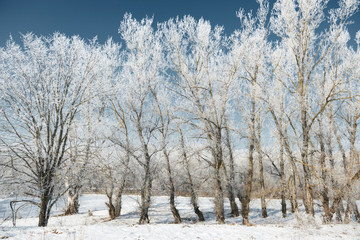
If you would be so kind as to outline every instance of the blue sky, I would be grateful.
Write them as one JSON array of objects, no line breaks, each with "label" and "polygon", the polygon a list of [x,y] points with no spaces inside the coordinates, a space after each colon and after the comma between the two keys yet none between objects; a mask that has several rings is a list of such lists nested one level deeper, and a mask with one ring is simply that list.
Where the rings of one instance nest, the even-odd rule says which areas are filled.
[{"label": "blue sky", "polygon": [[[198,19],[201,17],[211,21],[212,25],[224,25],[226,33],[230,34],[233,30],[239,26],[239,22],[235,12],[241,7],[247,10],[258,8],[255,0],[222,0],[218,1],[206,0],[96,0],[0,0],[0,47],[4,46],[10,34],[18,41],[20,33],[32,32],[38,35],[49,35],[56,31],[70,35],[78,35],[84,38],[89,39],[97,35],[100,42],[104,42],[108,37],[112,37],[115,41],[119,41],[118,28],[121,20],[126,12],[132,13],[135,18],[140,19],[146,16],[154,16],[155,22],[165,21],[172,17],[190,15]],[[358,23],[351,26],[352,33],[359,29],[360,16],[359,11],[352,19]],[[330,1],[331,6],[337,5],[335,0]],[[271,5],[275,0],[270,0]]]}]

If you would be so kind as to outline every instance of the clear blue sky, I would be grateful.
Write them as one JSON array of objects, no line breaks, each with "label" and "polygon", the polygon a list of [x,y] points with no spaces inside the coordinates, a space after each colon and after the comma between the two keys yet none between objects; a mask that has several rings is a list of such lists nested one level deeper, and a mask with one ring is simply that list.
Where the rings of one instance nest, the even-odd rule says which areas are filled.
[{"label": "clear blue sky", "polygon": [[[96,0],[0,0],[0,47],[4,46],[10,34],[18,41],[20,33],[32,32],[38,35],[49,35],[56,31],[70,35],[78,35],[87,39],[92,38],[97,35],[100,42],[104,42],[110,35],[115,41],[119,40],[118,30],[120,22],[126,12],[132,13],[135,18],[140,19],[146,16],[154,16],[155,22],[165,21],[172,17],[190,15],[198,19],[201,17],[211,21],[212,25],[224,25],[226,33],[230,33],[239,26],[239,22],[235,12],[241,7],[247,10],[258,8],[255,0],[220,0],[216,1],[208,0]],[[351,26],[352,36],[360,27],[360,14],[359,12],[352,18],[356,23]],[[336,6],[336,0],[330,0],[330,6]],[[272,6],[274,0],[270,0]]]}]

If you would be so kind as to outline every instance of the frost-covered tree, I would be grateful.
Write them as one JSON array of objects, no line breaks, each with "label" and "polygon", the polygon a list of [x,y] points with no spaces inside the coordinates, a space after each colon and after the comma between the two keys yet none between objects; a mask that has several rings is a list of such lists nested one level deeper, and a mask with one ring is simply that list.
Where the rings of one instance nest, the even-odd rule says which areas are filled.
[{"label": "frost-covered tree", "polygon": [[238,117],[243,119],[246,127],[240,126],[236,126],[243,129],[249,142],[249,152],[248,157],[249,163],[246,182],[246,186],[243,192],[239,193],[239,198],[242,204],[242,208],[243,223],[248,224],[249,205],[251,198],[253,177],[254,173],[254,163],[256,155],[259,161],[260,177],[260,181],[262,192],[261,203],[262,201],[263,217],[267,216],[264,193],[264,181],[262,157],[261,142],[263,115],[262,88],[267,86],[266,82],[269,78],[267,71],[267,59],[270,47],[267,41],[268,30],[266,25],[269,8],[267,1],[259,1],[259,8],[255,16],[250,13],[246,15],[243,10],[238,11],[238,16],[242,25],[240,29],[235,31],[231,38],[233,43],[231,51],[231,61],[233,65],[233,69],[236,69],[237,82],[235,86],[237,93],[235,100],[237,104],[236,108],[239,109]]},{"label": "frost-covered tree", "polygon": [[222,181],[221,172],[223,161],[223,131],[225,127],[225,120],[231,93],[231,87],[234,80],[234,72],[229,63],[226,52],[227,42],[223,34],[223,29],[219,27],[212,28],[209,22],[202,19],[198,21],[191,17],[186,16],[182,19],[172,19],[162,25],[161,29],[164,35],[164,45],[167,56],[168,67],[174,75],[172,88],[179,98],[178,106],[185,121],[198,130],[201,137],[206,139],[208,148],[212,158],[209,162],[213,170],[213,174],[216,218],[219,223],[224,223],[225,219]]},{"label": "frost-covered tree", "polygon": [[[287,93],[288,89],[284,83],[288,77],[287,72],[292,72],[287,68],[291,66],[287,63],[286,50],[281,45],[273,46],[273,50],[270,57],[272,60],[271,66],[273,73],[270,83],[268,84],[264,93],[263,100],[266,104],[269,114],[269,118],[272,119],[274,131],[278,139],[279,145],[278,149],[279,155],[279,173],[281,180],[281,189],[282,207],[283,217],[286,213],[286,204],[285,193],[288,192],[289,197],[291,204],[291,212],[298,212],[298,202],[297,185],[301,185],[301,182],[298,177],[298,168],[292,146],[293,143],[291,135],[292,123],[290,120],[293,115],[293,110],[291,107],[293,104],[288,97]],[[285,160],[288,159],[290,170],[287,174],[289,174],[289,179],[284,178],[286,174],[285,167]]]},{"label": "frost-covered tree", "polygon": [[[347,95],[347,97],[342,99],[335,106],[339,109],[335,112],[331,109],[335,117],[331,116],[332,117],[329,128],[335,136],[342,156],[343,169],[342,173],[343,179],[338,179],[344,184],[346,183],[347,187],[337,191],[338,187],[336,185],[331,188],[323,176],[322,180],[324,184],[323,188],[326,190],[330,189],[333,193],[341,194],[343,195],[343,199],[347,201],[347,206],[344,219],[347,223],[349,221],[351,213],[353,212],[357,221],[360,221],[360,215],[354,199],[357,193],[352,191],[353,187],[352,179],[359,171],[359,157],[357,140],[358,132],[358,126],[360,119],[359,90],[359,79],[360,75],[359,68],[355,66],[357,61],[359,61],[359,50],[358,45],[356,50],[347,47],[347,43],[350,38],[348,33],[346,32],[343,37],[341,42],[337,43],[336,51],[334,55],[336,60],[334,64],[327,64],[328,68],[328,78],[330,78],[334,81],[344,81],[347,83],[343,86],[343,90]],[[333,213],[337,206],[333,206],[330,208],[330,204],[328,202],[329,209],[324,208],[325,213],[328,218],[327,220],[330,221]]]},{"label": "frost-covered tree", "polygon": [[123,53],[123,59],[120,76],[112,86],[116,90],[117,98],[113,105],[116,114],[118,118],[124,113],[124,119],[130,123],[125,127],[130,129],[129,137],[133,138],[132,144],[137,151],[135,152],[129,148],[128,142],[118,142],[137,162],[142,171],[141,176],[142,180],[141,187],[140,217],[139,222],[141,224],[149,223],[148,211],[151,203],[151,199],[153,178],[153,160],[154,156],[157,152],[154,134],[158,127],[158,121],[152,92],[156,91],[160,80],[163,76],[160,75],[163,67],[162,58],[162,51],[159,32],[155,31],[152,26],[153,19],[147,18],[138,21],[132,18],[131,14],[126,14],[119,28],[119,32],[125,44],[125,49]]},{"label": "frost-covered tree", "polygon": [[[181,218],[179,212],[176,207],[175,202],[175,191],[172,161],[171,160],[170,149],[174,147],[170,145],[171,138],[172,138],[171,134],[175,131],[172,129],[174,116],[173,115],[174,106],[171,105],[172,97],[169,91],[169,83],[166,81],[161,81],[156,88],[152,88],[151,91],[154,101],[155,107],[156,105],[155,111],[159,120],[159,125],[158,130],[160,134],[160,145],[162,153],[166,163],[166,167],[169,185],[169,198],[170,208],[174,218],[175,223],[181,223]],[[167,80],[166,78],[161,80]]]},{"label": "frost-covered tree", "polygon": [[63,165],[68,159],[67,154],[69,146],[69,136],[73,123],[79,112],[81,105],[86,101],[85,94],[97,75],[98,55],[94,54],[95,42],[87,43],[77,37],[69,38],[61,34],[56,33],[49,37],[39,37],[29,34],[23,36],[23,45],[21,46],[10,40],[5,48],[0,49],[0,67],[1,77],[4,82],[0,101],[2,108],[1,116],[2,122],[2,134],[7,137],[3,140],[10,153],[10,160],[6,163],[8,167],[13,169],[17,173],[12,183],[21,184],[26,188],[25,195],[39,199],[30,201],[40,209],[38,226],[46,226],[53,206],[64,192],[60,185],[62,176],[61,172]]},{"label": "frost-covered tree", "polygon": [[203,214],[199,207],[198,200],[198,196],[195,185],[194,181],[194,177],[191,171],[189,148],[188,149],[184,138],[183,130],[181,126],[178,122],[177,126],[177,130],[179,137],[180,141],[180,152],[183,163],[186,173],[187,185],[188,183],[190,194],[190,201],[193,207],[193,209],[198,218],[199,221],[205,221],[204,215]]},{"label": "frost-covered tree", "polygon": [[325,93],[324,101],[319,102],[311,101],[313,89],[321,79],[319,75],[323,61],[329,54],[346,26],[348,19],[356,10],[358,5],[358,1],[340,1],[340,8],[330,10],[328,27],[321,31],[320,27],[325,19],[325,9],[328,3],[327,0],[320,1],[310,0],[279,0],[274,5],[271,18],[271,28],[274,33],[281,38],[287,51],[290,53],[288,63],[293,66],[292,70],[287,73],[289,82],[285,83],[294,101],[294,107],[297,107],[298,116],[299,120],[293,123],[297,133],[299,143],[300,158],[299,160],[302,164],[304,176],[304,188],[305,200],[304,204],[307,213],[314,215],[311,163],[309,161],[309,156],[311,137],[311,132],[313,124],[329,103],[337,98],[338,88],[329,88]]},{"label": "frost-covered tree", "polygon": [[96,71],[92,81],[88,85],[84,95],[85,102],[79,108],[79,114],[75,119],[69,137],[69,149],[68,153],[69,161],[65,163],[64,176],[65,174],[65,185],[68,189],[66,193],[67,201],[67,206],[65,211],[65,215],[78,213],[79,203],[79,197],[82,189],[87,179],[89,168],[96,155],[99,148],[105,147],[99,143],[104,142],[105,135],[104,134],[104,124],[103,117],[106,105],[106,93],[103,84],[106,80],[112,78],[118,62],[119,50],[120,46],[109,39],[106,43],[102,45],[94,43],[91,54],[97,56]]}]

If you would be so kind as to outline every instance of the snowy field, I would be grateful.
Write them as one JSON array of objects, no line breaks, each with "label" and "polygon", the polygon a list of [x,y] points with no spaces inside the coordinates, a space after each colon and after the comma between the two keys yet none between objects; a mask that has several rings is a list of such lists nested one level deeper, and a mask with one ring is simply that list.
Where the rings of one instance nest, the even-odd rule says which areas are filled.
[{"label": "snowy field", "polygon": [[[192,211],[189,197],[177,197],[177,206],[183,219],[183,224],[172,224],[173,219],[168,206],[168,197],[154,197],[150,215],[151,224],[145,225],[138,225],[138,197],[130,195],[124,197],[122,213],[121,217],[112,221],[109,221],[105,204],[106,199],[105,195],[87,194],[80,197],[80,214],[72,216],[56,216],[62,213],[63,201],[56,206],[50,219],[48,227],[42,228],[37,227],[37,208],[30,206],[26,206],[19,211],[19,218],[16,222],[16,227],[12,226],[11,218],[5,219],[11,215],[9,204],[10,199],[0,199],[0,208],[1,219],[0,226],[0,239],[12,239],[23,240],[32,239],[51,240],[56,239],[61,240],[134,239],[227,239],[351,239],[360,239],[360,224],[353,222],[349,224],[333,224],[325,225],[321,223],[321,213],[319,208],[315,218],[309,218],[301,212],[296,216],[290,214],[285,220],[281,216],[279,200],[268,200],[268,212],[269,216],[266,220],[261,217],[260,201],[251,201],[251,211],[250,221],[255,225],[250,227],[242,226],[242,217],[232,218],[228,217],[224,225],[216,224],[213,208],[213,200],[209,198],[199,198],[200,206],[207,220],[203,223],[196,222],[196,216]],[[225,212],[230,212],[228,203]],[[88,213],[89,209],[93,213],[91,217]]]}]

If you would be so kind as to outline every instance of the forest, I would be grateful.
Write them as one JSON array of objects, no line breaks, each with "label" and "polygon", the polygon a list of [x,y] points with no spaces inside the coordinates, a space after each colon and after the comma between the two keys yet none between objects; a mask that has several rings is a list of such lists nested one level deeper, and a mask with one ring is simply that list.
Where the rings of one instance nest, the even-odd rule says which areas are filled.
[{"label": "forest", "polygon": [[[106,195],[109,219],[120,218],[125,194],[138,194],[139,224],[150,224],[149,211],[154,196],[167,196],[174,223],[181,223],[183,219],[177,208],[176,200],[178,196],[190,197],[191,206],[199,222],[206,220],[198,200],[205,196],[213,199],[216,222],[223,225],[226,218],[241,216],[243,225],[251,226],[249,215],[251,200],[260,199],[262,218],[268,218],[267,199],[280,199],[282,216],[296,214],[303,205],[307,215],[314,216],[314,206],[321,206],[323,223],[360,221],[360,215],[356,200],[360,200],[360,149],[358,125],[360,120],[360,32],[350,34],[348,24],[354,24],[352,17],[358,10],[359,0],[339,0],[338,8],[328,9],[328,0],[277,0],[271,9],[267,0],[258,0],[258,9],[253,12],[238,11],[239,27],[231,34],[225,34],[223,26],[212,26],[209,21],[188,16],[172,18],[165,22],[154,23],[153,18],[136,19],[128,12],[119,25],[119,42],[109,38],[105,43],[57,33],[47,36],[37,36],[31,33],[23,34],[21,44],[10,38],[5,47],[0,48],[0,190],[3,196],[17,196],[12,203],[23,202],[39,207],[38,226],[47,226],[53,206],[64,196],[67,203],[64,215],[78,214],[80,203],[79,198],[82,193],[101,193]],[[224,206],[225,198],[230,202],[231,216],[225,213]]]}]

